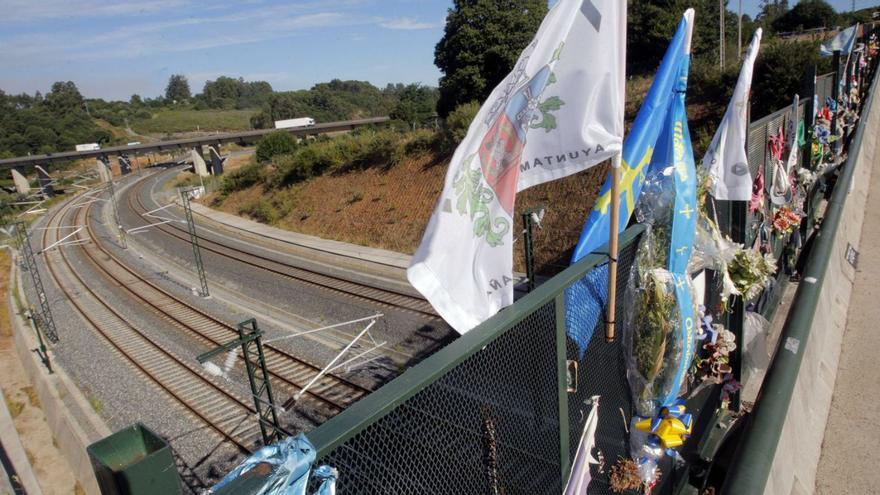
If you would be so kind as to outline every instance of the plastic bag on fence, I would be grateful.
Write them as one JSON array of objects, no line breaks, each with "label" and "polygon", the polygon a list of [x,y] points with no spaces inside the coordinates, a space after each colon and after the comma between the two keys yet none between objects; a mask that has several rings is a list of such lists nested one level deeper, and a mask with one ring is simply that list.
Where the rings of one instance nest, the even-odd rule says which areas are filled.
[{"label": "plastic bag on fence", "polygon": [[[316,452],[310,441],[301,433],[294,437],[289,437],[260,449],[221,479],[216,485],[206,492],[207,495],[305,495],[312,464],[315,460]],[[323,481],[315,495],[335,495],[336,471],[328,466],[321,466],[315,470],[314,475]]]},{"label": "plastic bag on fence", "polygon": [[769,365],[770,357],[767,341],[770,325],[769,321],[759,314],[751,311],[746,311],[744,318],[742,350],[743,360],[743,381],[746,382],[752,377],[759,373],[763,373]]},{"label": "plastic bag on fence", "polygon": [[678,331],[679,317],[671,274],[666,269],[652,269],[642,272],[635,266],[630,277],[629,289],[635,304],[627,308],[624,343],[627,353],[627,376],[637,414],[643,417],[652,417],[659,408],[663,399],[672,388],[677,369],[676,364],[681,357],[682,347]]},{"label": "plastic bag on fence", "polygon": [[725,299],[731,294],[739,294],[728,274],[728,266],[734,258],[738,251],[742,250],[742,245],[734,242],[722,235],[714,222],[702,217],[697,222],[696,232],[692,254],[690,258],[688,267],[689,273],[696,273],[702,270],[710,269],[718,272],[722,278],[722,291]]}]

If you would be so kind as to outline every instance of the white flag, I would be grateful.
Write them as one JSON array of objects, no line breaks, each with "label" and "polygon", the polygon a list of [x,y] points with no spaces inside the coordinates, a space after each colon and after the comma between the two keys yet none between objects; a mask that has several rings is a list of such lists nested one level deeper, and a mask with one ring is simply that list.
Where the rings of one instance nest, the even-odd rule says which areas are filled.
[{"label": "white flag", "polygon": [[709,173],[712,181],[710,192],[717,200],[747,201],[751,199],[752,191],[752,180],[745,147],[748,122],[748,105],[754,64],[760,47],[762,30],[758,28],[749,46],[733,96],[720,125],[707,151],[702,164],[703,169]]},{"label": "white flag", "polygon": [[845,29],[840,32],[831,40],[820,45],[820,55],[824,57],[832,57],[834,51],[841,51],[842,55],[847,55],[851,53],[854,47],[859,25],[856,24]]},{"label": "white flag", "polygon": [[513,213],[516,193],[525,188],[582,171],[620,153],[622,147],[624,102],[626,3],[618,0],[560,0],[548,13],[531,44],[522,53],[512,73],[497,86],[478,113],[452,159],[441,196],[408,272],[409,281],[423,294],[445,320],[462,334],[513,302]]}]

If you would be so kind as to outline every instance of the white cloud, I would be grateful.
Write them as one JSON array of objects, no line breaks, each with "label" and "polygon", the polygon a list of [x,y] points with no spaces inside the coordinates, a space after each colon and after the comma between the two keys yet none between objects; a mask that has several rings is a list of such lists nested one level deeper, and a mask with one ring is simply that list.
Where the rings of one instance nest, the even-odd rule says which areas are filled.
[{"label": "white cloud", "polygon": [[386,20],[379,23],[379,25],[387,29],[400,30],[416,30],[431,29],[441,26],[438,24],[424,22],[420,22],[412,18],[403,17],[401,18]]},{"label": "white cloud", "polygon": [[[5,48],[0,54],[0,65],[27,66],[37,58],[44,62],[116,58],[129,59],[151,54],[200,50],[280,39],[292,36],[300,31],[317,28],[377,24],[381,19],[351,13],[325,12],[293,14],[299,7],[288,5],[275,8],[266,8],[205,17],[185,17],[168,20],[138,23],[100,32],[86,34],[63,32],[47,32],[36,34],[25,34],[4,38],[0,35],[0,42]],[[242,29],[243,24],[247,24],[247,29]]]},{"label": "white cloud", "polygon": [[186,4],[187,0],[154,0],[120,1],[115,2],[103,0],[4,0],[3,5],[3,16],[2,21],[19,23],[42,19],[77,17],[98,17],[121,16],[159,12],[181,7]]}]

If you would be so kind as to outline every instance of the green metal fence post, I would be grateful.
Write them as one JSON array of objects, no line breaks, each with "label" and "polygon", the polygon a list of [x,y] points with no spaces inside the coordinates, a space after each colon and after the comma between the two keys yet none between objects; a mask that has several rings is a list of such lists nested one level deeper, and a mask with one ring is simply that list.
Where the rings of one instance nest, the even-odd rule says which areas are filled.
[{"label": "green metal fence post", "polygon": [[[731,311],[728,315],[728,328],[734,335],[737,346],[730,356],[730,363],[733,377],[737,382],[742,383],[742,376],[743,330],[745,307],[743,296],[734,297]],[[747,218],[747,202],[741,201],[730,201],[731,221],[731,238],[734,242],[742,244],[746,241]],[[740,392],[731,394],[730,407],[735,412],[740,410],[741,403]]]},{"label": "green metal fence post", "polygon": [[[833,73],[832,98],[835,104],[839,104],[840,96],[840,83],[841,71],[840,62],[841,54],[840,50],[835,50],[833,53],[832,66]],[[831,136],[837,136],[838,132],[837,118],[836,112],[831,115]],[[839,150],[839,140],[835,140],[831,145],[833,154],[837,157]]]},{"label": "green metal fence post", "polygon": [[564,292],[555,297],[556,341],[556,348],[558,383],[557,389],[559,404],[559,414],[560,466],[563,485],[568,478],[570,467],[570,431],[568,401],[568,389],[567,342],[566,322],[565,313],[565,299]]},{"label": "green metal fence post", "polygon": [[543,211],[545,207],[530,208],[522,213],[524,248],[524,255],[526,270],[526,274],[528,279],[527,286],[529,293],[536,287],[535,278],[534,255],[533,232],[533,220],[532,215]]},{"label": "green metal fence post", "polygon": [[815,65],[808,67],[805,71],[802,86],[802,95],[805,100],[804,123],[804,130],[805,144],[802,150],[802,166],[808,169],[812,169],[811,163],[813,135],[813,128],[815,116],[817,110],[815,107],[816,89],[817,67]]}]

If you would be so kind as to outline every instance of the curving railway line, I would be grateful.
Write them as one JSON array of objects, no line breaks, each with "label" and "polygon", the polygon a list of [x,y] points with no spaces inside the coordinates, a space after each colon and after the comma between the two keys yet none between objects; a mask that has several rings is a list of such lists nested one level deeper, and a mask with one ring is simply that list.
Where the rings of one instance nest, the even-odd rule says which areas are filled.
[{"label": "curving railway line", "polygon": [[[78,244],[58,247],[45,252],[50,275],[78,313],[130,364],[187,409],[194,417],[244,451],[253,445],[259,431],[250,397],[230,390],[224,385],[216,383],[191,357],[182,357],[167,349],[158,341],[128,322],[124,315],[90,287],[71,260],[69,250],[77,250],[91,267],[125,298],[179,329],[191,340],[206,346],[216,346],[237,335],[236,328],[186,303],[129,268],[104,247],[91,222],[93,203],[74,209],[75,200],[69,202],[52,214],[42,237],[42,248],[50,246],[62,237],[61,225],[86,226],[71,239]],[[317,381],[302,397],[297,405],[306,415],[333,416],[371,390],[330,373]],[[264,351],[272,379],[279,396],[296,394],[319,372],[319,368],[278,348],[266,344]]]},{"label": "curving railway line", "polygon": [[[230,244],[221,239],[198,234],[200,249],[291,280],[340,295],[394,310],[415,314],[429,321],[442,321],[430,304],[425,299],[401,292],[343,278],[268,257],[255,252],[250,252]],[[141,216],[150,210],[143,202],[142,189],[148,181],[140,180],[126,193],[128,206],[143,220],[142,226],[150,224]],[[182,226],[174,222],[155,226],[152,228],[186,243],[190,242],[188,231]]]},{"label": "curving railway line", "polygon": [[[63,246],[44,252],[49,273],[72,306],[88,323],[126,362],[145,376],[175,402],[186,408],[196,420],[207,425],[216,433],[245,452],[249,452],[254,442],[258,426],[253,419],[254,410],[233,393],[209,379],[188,360],[174,353],[130,324],[125,317],[87,284],[75,269]],[[61,225],[77,225],[63,223],[69,212],[69,203],[50,217],[42,238],[42,247],[48,246],[60,239]]]}]

